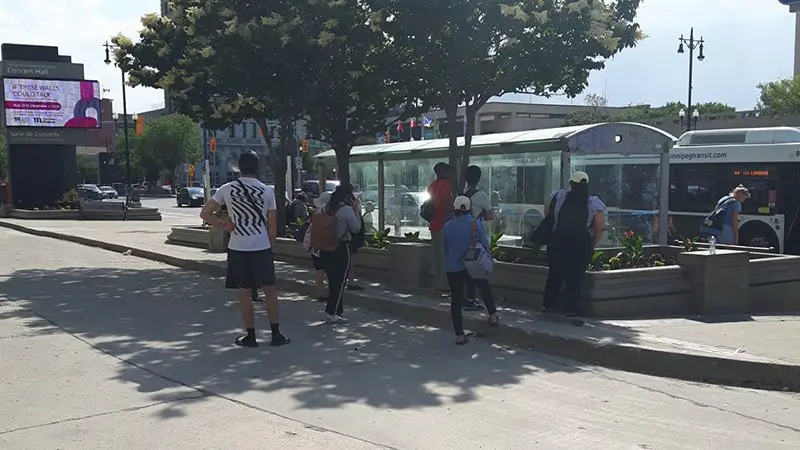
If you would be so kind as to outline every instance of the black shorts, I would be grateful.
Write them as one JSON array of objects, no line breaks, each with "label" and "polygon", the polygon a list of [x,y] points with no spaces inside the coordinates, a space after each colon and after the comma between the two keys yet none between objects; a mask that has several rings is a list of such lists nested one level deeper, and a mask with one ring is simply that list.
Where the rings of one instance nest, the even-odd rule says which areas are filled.
[{"label": "black shorts", "polygon": [[259,288],[265,286],[273,286],[275,283],[275,267],[272,249],[258,251],[244,251],[228,250],[227,255],[227,270],[225,286],[229,289],[250,289]]},{"label": "black shorts", "polygon": [[312,259],[313,265],[314,270],[325,270],[325,267],[323,262],[321,258],[316,256],[312,255]]}]

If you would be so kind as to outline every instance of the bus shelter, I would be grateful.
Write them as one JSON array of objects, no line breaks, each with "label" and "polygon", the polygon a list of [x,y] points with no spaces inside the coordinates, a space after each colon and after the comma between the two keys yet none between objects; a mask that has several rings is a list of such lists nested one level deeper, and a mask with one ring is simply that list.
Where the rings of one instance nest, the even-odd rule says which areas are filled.
[{"label": "bus shelter", "polygon": [[[567,187],[570,174],[580,170],[589,174],[591,195],[597,195],[607,206],[607,230],[600,243],[601,247],[616,247],[623,233],[632,230],[644,236],[645,242],[667,244],[669,177],[669,151],[677,138],[652,126],[635,123],[604,123],[589,125],[473,136],[469,163],[483,169],[479,188],[490,194],[497,217],[487,226],[493,234],[502,233],[502,245],[522,246],[530,232],[544,218],[545,206],[550,194],[561,187]],[[390,235],[429,238],[427,224],[419,215],[420,206],[428,197],[427,188],[434,178],[433,165],[448,160],[449,139],[435,139],[353,147],[350,158],[351,181],[362,201],[363,214],[369,231],[389,229]],[[322,186],[326,175],[334,177],[337,162],[333,149],[316,155]],[[462,147],[465,139],[459,136],[458,143]]]}]

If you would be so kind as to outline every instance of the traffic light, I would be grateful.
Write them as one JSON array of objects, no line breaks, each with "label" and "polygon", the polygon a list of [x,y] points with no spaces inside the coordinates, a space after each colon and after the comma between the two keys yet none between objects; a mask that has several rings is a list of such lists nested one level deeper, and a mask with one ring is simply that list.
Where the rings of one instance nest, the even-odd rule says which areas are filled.
[{"label": "traffic light", "polygon": [[301,144],[301,150],[303,153],[307,153],[309,149],[309,144],[308,139],[304,139]]},{"label": "traffic light", "polygon": [[387,129],[385,133],[385,143],[390,143],[391,139],[391,134],[390,130]]},{"label": "traffic light", "polygon": [[134,134],[137,136],[142,136],[144,133],[144,117],[137,115],[136,115],[134,119]]},{"label": "traffic light", "polygon": [[209,149],[212,153],[216,151],[216,141],[215,137],[211,137],[209,141]]}]

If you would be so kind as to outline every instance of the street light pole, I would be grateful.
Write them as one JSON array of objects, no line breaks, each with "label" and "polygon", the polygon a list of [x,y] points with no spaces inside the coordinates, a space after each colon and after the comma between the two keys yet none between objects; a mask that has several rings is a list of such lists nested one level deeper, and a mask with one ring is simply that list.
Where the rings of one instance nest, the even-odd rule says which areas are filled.
[{"label": "street light pole", "polygon": [[[121,74],[122,88],[123,118],[123,128],[126,157],[126,206],[130,206],[132,193],[131,174],[129,135],[129,128],[127,110],[126,92],[125,73],[124,69],[120,67]],[[110,50],[116,48],[107,41],[103,46],[105,49],[105,64],[111,64],[110,54]]]},{"label": "street light pole", "polygon": [[[687,118],[694,118],[697,111],[693,111],[692,99],[693,83],[693,70],[694,50],[698,48],[699,52],[697,57],[698,61],[702,61],[705,59],[704,52],[704,41],[702,37],[698,40],[694,40],[693,28],[691,28],[689,37],[687,40],[682,34],[679,40],[680,44],[677,53],[684,54],[684,46],[688,47],[689,51],[688,91]],[[691,120],[686,121],[687,127],[686,131],[691,131]]]}]

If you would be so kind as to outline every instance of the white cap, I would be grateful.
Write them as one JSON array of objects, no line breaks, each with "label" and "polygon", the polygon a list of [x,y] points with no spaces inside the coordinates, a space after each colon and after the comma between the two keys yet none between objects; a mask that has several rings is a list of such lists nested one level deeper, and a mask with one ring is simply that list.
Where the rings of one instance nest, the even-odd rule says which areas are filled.
[{"label": "white cap", "polygon": [[316,198],[313,202],[316,207],[318,208],[322,208],[326,207],[330,200],[332,195],[332,193],[327,191],[322,193],[321,193],[320,197]]},{"label": "white cap", "polygon": [[589,181],[589,177],[587,173],[582,171],[577,171],[572,174],[569,180],[571,182],[576,184],[585,183],[583,182],[588,183]]},{"label": "white cap", "polygon": [[453,204],[454,210],[459,211],[459,210],[463,211],[467,211],[471,210],[471,201],[469,197],[462,195],[456,197]]}]

